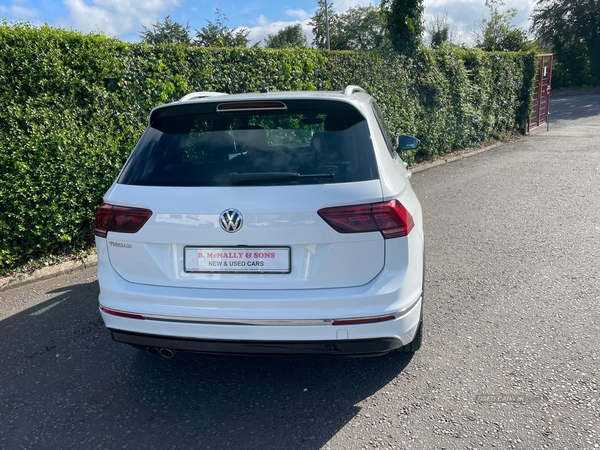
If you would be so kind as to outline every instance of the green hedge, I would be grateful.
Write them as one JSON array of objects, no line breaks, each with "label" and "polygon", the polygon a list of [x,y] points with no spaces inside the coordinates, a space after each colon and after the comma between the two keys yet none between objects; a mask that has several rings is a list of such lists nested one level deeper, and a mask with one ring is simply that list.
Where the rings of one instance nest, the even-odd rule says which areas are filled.
[{"label": "green hedge", "polygon": [[323,52],[307,49],[269,50],[250,48],[219,49],[191,48],[175,45],[153,47],[127,43],[114,39],[24,23],[8,24],[4,21],[0,26],[0,217],[0,273],[10,270],[32,258],[72,251],[92,242],[91,224],[94,210],[143,131],[150,108],[197,90],[235,93],[260,90],[263,83],[271,90],[343,89],[348,83],[361,85],[377,99],[392,131],[414,134],[424,143],[417,153],[408,155],[409,162],[428,158],[524,128],[531,101],[534,60],[531,54],[493,53],[447,47],[435,51],[425,50],[412,59],[396,55],[348,52]]}]

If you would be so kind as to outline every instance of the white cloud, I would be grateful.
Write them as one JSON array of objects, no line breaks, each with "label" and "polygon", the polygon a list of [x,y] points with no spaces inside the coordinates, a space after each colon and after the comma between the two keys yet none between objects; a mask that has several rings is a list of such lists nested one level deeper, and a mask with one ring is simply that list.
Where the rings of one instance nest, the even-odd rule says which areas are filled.
[{"label": "white cloud", "polygon": [[255,21],[256,25],[252,27],[245,28],[250,31],[249,35],[250,45],[252,45],[259,41],[263,40],[262,44],[264,44],[264,39],[270,34],[275,34],[280,30],[288,26],[300,23],[303,31],[307,39],[307,45],[311,43],[313,38],[312,31],[312,27],[308,24],[309,18],[302,21],[276,21],[272,22],[267,19],[264,15],[260,15]]},{"label": "white cloud", "polygon": [[[61,0],[68,11],[68,17],[63,18],[59,24],[86,32],[101,30],[108,35],[123,37],[140,31],[143,25],[147,27],[161,19],[167,14],[177,11],[177,7],[186,6],[192,15],[197,15],[201,8],[184,0]],[[446,11],[449,21],[458,29],[461,41],[469,41],[471,33],[477,22],[487,15],[485,0],[425,0],[424,19],[429,20],[435,15],[443,15]],[[308,23],[316,8],[316,2],[312,2],[309,9],[284,9],[285,15],[282,20],[273,21],[266,17],[256,4],[247,2],[244,9],[248,9],[246,17],[257,17],[250,26],[240,27],[250,31],[249,37],[251,45],[265,39],[269,34],[273,34],[287,26],[300,23],[309,43],[313,40],[312,30]],[[22,18],[39,20],[39,12],[29,6],[30,0],[12,0],[11,6],[0,6],[0,13],[10,19]],[[505,0],[506,8],[514,7],[520,12],[513,23],[526,29],[529,27],[529,16],[533,0]],[[341,14],[353,6],[374,4],[371,0],[334,0],[334,10]]]},{"label": "white cloud", "polygon": [[305,10],[301,9],[288,9],[284,11],[287,16],[295,18],[300,21],[304,21],[310,18],[311,14]]},{"label": "white cloud", "polygon": [[[249,37],[251,45],[265,39],[269,34],[275,34],[280,30],[288,26],[300,23],[303,31],[307,39],[307,43],[310,47],[313,39],[312,27],[308,23],[316,8],[316,1],[315,7],[311,12],[301,9],[289,9],[285,10],[285,15],[298,19],[294,21],[269,21],[264,15],[260,15],[255,21],[256,25],[252,27],[246,27],[250,32]],[[334,0],[333,8],[336,12],[341,13],[345,12],[349,9],[359,5],[364,6],[374,3],[369,0]]]},{"label": "white cloud", "polygon": [[91,4],[84,0],[62,0],[69,13],[69,24],[75,28],[87,32],[101,30],[108,35],[117,36],[140,29],[141,25],[148,26],[161,19],[165,11],[174,6],[178,6],[179,0],[146,0],[142,2],[135,0],[92,0]]},{"label": "white cloud", "polygon": [[0,13],[8,19],[14,20],[18,20],[22,19],[24,20],[38,18],[38,10],[34,8],[28,7],[27,8],[26,3],[22,0],[13,0],[13,1],[10,7],[4,6],[0,6]]},{"label": "white cloud", "polygon": [[[459,36],[459,40],[463,42],[472,43],[471,37],[473,30],[477,28],[477,23],[488,16],[488,9],[485,5],[485,0],[425,0],[425,7],[424,18],[426,22],[431,19],[435,15],[442,16],[446,13],[450,23],[458,30]],[[530,25],[529,16],[531,12],[533,0],[505,0],[505,6],[501,9],[516,8],[518,13],[513,22],[515,25],[527,30]]]},{"label": "white cloud", "polygon": [[333,8],[336,12],[341,13],[345,12],[349,9],[353,7],[359,6],[366,6],[372,4],[373,2],[369,0],[335,0],[333,3]]}]

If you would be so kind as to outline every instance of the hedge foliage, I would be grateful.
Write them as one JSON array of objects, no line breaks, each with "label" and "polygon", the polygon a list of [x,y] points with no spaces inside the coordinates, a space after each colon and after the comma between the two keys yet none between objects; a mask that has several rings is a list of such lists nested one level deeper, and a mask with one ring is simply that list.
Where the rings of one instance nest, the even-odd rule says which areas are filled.
[{"label": "hedge foliage", "polygon": [[253,48],[214,49],[185,47],[181,45],[151,46],[127,43],[100,35],[87,35],[46,26],[36,27],[27,23],[3,24],[0,29],[0,274],[32,258],[72,251],[93,242],[91,228],[93,213],[144,129],[150,109],[159,104],[175,100],[192,91],[219,91],[231,93],[258,91],[264,83],[271,90],[343,89],[348,83],[361,85],[377,99],[392,132],[414,134],[423,142],[418,152],[408,155],[409,160],[428,158],[524,128],[531,101],[531,86],[535,69],[533,55],[510,53],[485,53],[480,51],[445,47],[435,51],[424,50],[411,60],[401,56],[350,52],[323,52],[307,49],[268,50]]}]

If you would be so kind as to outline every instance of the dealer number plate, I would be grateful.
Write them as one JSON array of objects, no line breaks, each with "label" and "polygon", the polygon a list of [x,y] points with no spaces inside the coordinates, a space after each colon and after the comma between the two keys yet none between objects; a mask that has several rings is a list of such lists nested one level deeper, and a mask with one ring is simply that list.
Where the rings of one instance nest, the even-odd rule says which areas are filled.
[{"label": "dealer number plate", "polygon": [[286,247],[281,248],[229,247],[184,247],[184,272],[201,273],[290,273],[291,261],[291,249]]}]

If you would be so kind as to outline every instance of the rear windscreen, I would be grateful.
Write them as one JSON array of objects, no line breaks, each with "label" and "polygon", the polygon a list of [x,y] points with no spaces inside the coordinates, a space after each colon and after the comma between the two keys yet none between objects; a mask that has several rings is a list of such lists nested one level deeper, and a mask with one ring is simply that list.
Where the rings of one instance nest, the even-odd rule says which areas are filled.
[{"label": "rear windscreen", "polygon": [[[173,106],[154,111],[152,121],[134,150],[118,180],[119,184],[155,186],[230,186],[243,184],[252,185],[278,185],[344,183],[370,180],[378,178],[374,154],[366,119],[351,105],[343,102],[319,100],[283,101],[284,108],[247,108],[224,107],[217,110],[218,103],[202,103]],[[229,103],[221,102],[221,107]]]}]

